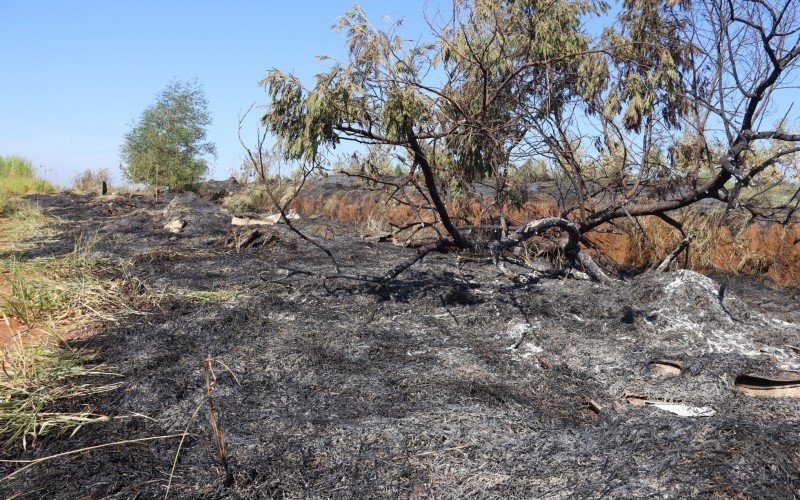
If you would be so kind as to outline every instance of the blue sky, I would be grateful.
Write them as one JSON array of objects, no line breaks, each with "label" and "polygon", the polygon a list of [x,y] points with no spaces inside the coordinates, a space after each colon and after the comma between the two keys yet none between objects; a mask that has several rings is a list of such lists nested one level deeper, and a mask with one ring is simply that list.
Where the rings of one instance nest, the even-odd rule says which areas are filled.
[{"label": "blue sky", "polygon": [[[275,67],[298,74],[305,83],[326,65],[314,59],[319,53],[341,58],[344,54],[344,36],[329,29],[339,16],[353,6],[352,0],[285,1],[205,0],[134,1],[92,0],[0,0],[0,59],[4,73],[0,79],[0,155],[18,154],[32,159],[42,175],[61,186],[69,185],[76,173],[86,169],[109,168],[113,171],[112,183],[118,183],[119,147],[131,124],[172,79],[197,79],[205,90],[213,120],[207,137],[217,145],[218,157],[212,167],[211,177],[225,178],[240,165],[243,154],[237,139],[238,115],[254,103],[264,105],[268,98],[258,83],[268,69]],[[427,32],[422,13],[443,6],[447,10],[450,0],[359,1],[375,25],[382,26],[382,18],[405,18],[401,33],[413,39]],[[795,98],[796,87],[775,93],[775,116],[782,115]],[[253,135],[259,113],[253,112],[244,132]],[[595,19],[589,28],[599,31],[603,23]],[[792,124],[800,111],[792,110]]]},{"label": "blue sky", "polygon": [[[257,84],[271,66],[295,72],[306,81],[325,66],[313,59],[320,52],[336,57],[344,54],[343,37],[328,29],[353,3],[346,0],[306,1],[109,1],[46,1],[0,0],[0,59],[4,73],[0,80],[0,155],[17,154],[30,158],[46,178],[67,186],[75,174],[83,169],[106,167],[116,171],[119,162],[119,146],[130,125],[172,79],[198,79],[205,89],[213,122],[207,137],[217,144],[218,156],[211,173],[216,178],[226,177],[240,162],[243,153],[236,137],[238,115],[253,103],[266,104],[266,94]],[[378,25],[382,17],[405,18],[403,33],[414,37],[423,32],[423,0],[396,2],[371,0],[358,2]],[[439,4],[436,0],[428,0],[428,9]],[[250,124],[255,127],[255,112]]]}]

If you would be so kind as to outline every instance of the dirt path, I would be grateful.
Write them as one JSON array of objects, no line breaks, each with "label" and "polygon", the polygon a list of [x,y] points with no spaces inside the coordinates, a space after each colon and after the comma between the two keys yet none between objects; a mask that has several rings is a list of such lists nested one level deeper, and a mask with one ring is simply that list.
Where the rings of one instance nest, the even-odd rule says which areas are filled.
[{"label": "dirt path", "polygon": [[[233,498],[294,497],[333,498],[431,497],[557,498],[704,497],[787,498],[800,496],[800,399],[751,397],[736,389],[736,379],[744,373],[781,374],[800,369],[800,355],[789,346],[800,346],[800,304],[796,290],[775,291],[749,282],[716,281],[688,271],[641,278],[611,285],[549,279],[525,286],[511,284],[491,268],[458,261],[456,255],[433,255],[392,284],[378,291],[298,273],[287,278],[287,268],[330,273],[330,264],[321,253],[281,227],[267,228],[269,245],[236,253],[225,248],[229,218],[215,206],[187,195],[155,207],[142,199],[114,202],[58,195],[41,200],[66,222],[62,239],[30,255],[66,252],[71,236],[90,230],[99,232],[98,255],[132,264],[124,272],[150,291],[167,290],[159,308],[85,341],[122,375],[125,387],[93,402],[101,413],[117,416],[110,423],[87,427],[71,439],[46,439],[34,452],[6,453],[6,457],[29,459],[104,443],[180,433],[200,407],[180,454],[170,492],[176,498],[220,497]],[[179,443],[170,439],[105,448],[32,467],[0,483],[0,494],[27,497],[162,498]],[[330,222],[328,243],[350,269],[378,274],[414,251],[361,240],[346,225]],[[233,483],[227,484],[209,419],[204,361],[210,356],[215,379],[212,391]],[[164,231],[163,223],[179,214],[188,222],[179,235]],[[673,370],[652,365],[654,360],[670,360]]]}]

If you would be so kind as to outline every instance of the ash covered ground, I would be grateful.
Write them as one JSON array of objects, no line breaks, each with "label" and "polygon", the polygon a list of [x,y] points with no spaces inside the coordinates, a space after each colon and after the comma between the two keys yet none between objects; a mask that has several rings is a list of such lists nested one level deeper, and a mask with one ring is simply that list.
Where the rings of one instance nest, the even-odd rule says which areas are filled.
[{"label": "ash covered ground", "polygon": [[[160,304],[82,342],[120,375],[121,390],[80,402],[116,419],[84,428],[72,438],[50,437],[29,452],[6,452],[6,458],[30,459],[113,441],[182,433],[199,406],[175,469],[169,496],[177,498],[385,498],[389,497],[600,498],[660,497],[789,498],[800,496],[800,398],[751,396],[736,389],[737,378],[746,373],[779,378],[800,369],[800,300],[796,289],[777,290],[751,280],[723,277],[716,280],[688,271],[644,275],[608,285],[569,279],[546,279],[527,285],[514,284],[490,266],[460,259],[458,254],[431,254],[384,288],[287,272],[287,268],[321,274],[334,272],[326,256],[283,226],[263,227],[262,247],[227,249],[231,214],[191,194],[155,202],[143,199],[51,195],[35,200],[63,220],[61,236],[27,253],[23,258],[67,253],[77,235],[98,233],[97,256],[118,264],[108,277],[134,280],[144,290],[239,291],[235,301],[200,301],[167,292]],[[0,495],[36,498],[163,498],[178,445],[176,438],[105,448],[32,466],[0,484]],[[298,228],[322,236],[346,269],[377,275],[412,255],[415,250],[361,240],[351,226],[317,219],[298,221]],[[213,397],[233,479],[229,482],[217,455],[207,411],[204,360],[210,355],[214,369]],[[181,233],[167,232],[163,224],[177,217],[187,222]],[[19,467],[2,464],[6,475]]]}]

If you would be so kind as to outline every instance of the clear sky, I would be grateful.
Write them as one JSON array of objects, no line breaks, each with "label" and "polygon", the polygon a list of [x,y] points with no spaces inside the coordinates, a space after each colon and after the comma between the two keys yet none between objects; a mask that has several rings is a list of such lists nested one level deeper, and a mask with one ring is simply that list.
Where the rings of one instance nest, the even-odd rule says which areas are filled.
[{"label": "clear sky", "polygon": [[[305,81],[326,66],[313,58],[321,53],[337,57],[344,55],[344,37],[328,29],[354,2],[347,0],[289,1],[260,0],[197,1],[23,0],[0,0],[0,59],[4,73],[0,79],[0,155],[18,154],[30,158],[47,179],[67,186],[78,171],[105,167],[117,171],[120,145],[131,124],[171,80],[197,78],[205,90],[213,120],[207,137],[218,145],[218,157],[211,171],[212,177],[223,178],[239,165],[243,155],[236,136],[239,115],[253,103],[266,104],[266,94],[257,84],[271,67],[295,72]],[[423,0],[385,1],[367,0],[358,2],[378,26],[382,17],[405,18],[403,35],[416,36],[423,32]],[[436,0],[427,1],[428,9],[439,4]],[[253,128],[257,118],[254,112],[250,123]]]}]

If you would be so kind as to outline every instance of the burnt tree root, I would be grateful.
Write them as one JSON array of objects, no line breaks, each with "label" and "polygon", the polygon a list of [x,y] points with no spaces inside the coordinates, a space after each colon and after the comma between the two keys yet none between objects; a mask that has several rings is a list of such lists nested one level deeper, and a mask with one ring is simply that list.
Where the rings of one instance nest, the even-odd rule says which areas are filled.
[{"label": "burnt tree root", "polygon": [[522,243],[528,239],[547,230],[557,228],[566,232],[568,237],[563,249],[568,265],[573,268],[578,262],[592,278],[603,283],[609,283],[613,281],[602,270],[588,255],[579,250],[580,232],[578,226],[567,219],[556,217],[547,217],[530,222],[511,233],[506,237],[490,242],[489,247],[496,261],[500,253]]}]

